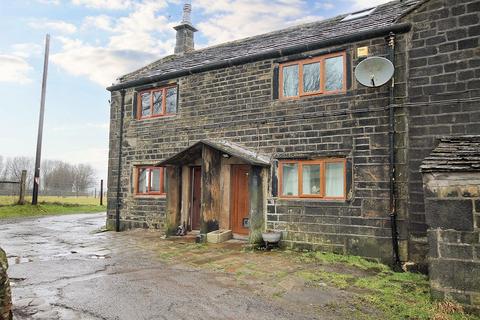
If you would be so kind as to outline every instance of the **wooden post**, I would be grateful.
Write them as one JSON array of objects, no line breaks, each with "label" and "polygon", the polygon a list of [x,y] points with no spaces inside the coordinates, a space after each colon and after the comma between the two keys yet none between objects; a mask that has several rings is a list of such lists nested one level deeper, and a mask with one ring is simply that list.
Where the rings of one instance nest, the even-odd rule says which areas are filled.
[{"label": "wooden post", "polygon": [[100,188],[100,195],[99,193],[100,199],[100,205],[103,206],[103,179],[101,179]]},{"label": "wooden post", "polygon": [[24,205],[25,203],[25,199],[26,181],[27,170],[22,170],[20,184],[20,191],[18,204],[20,205]]}]

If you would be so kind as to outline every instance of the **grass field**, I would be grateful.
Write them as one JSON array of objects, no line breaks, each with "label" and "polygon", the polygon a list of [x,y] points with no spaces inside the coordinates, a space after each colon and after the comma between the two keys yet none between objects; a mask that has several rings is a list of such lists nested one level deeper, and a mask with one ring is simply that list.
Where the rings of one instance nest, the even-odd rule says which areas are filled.
[{"label": "grass field", "polygon": [[[106,210],[106,206],[99,206],[99,198],[89,197],[67,197],[45,196],[39,196],[39,205],[33,206],[30,204],[31,200],[31,196],[26,198],[27,204],[23,205],[12,205],[17,200],[13,197],[9,196],[0,196],[0,219],[39,216],[56,215],[78,213],[88,213],[101,212]],[[104,197],[104,203],[107,201]]]}]

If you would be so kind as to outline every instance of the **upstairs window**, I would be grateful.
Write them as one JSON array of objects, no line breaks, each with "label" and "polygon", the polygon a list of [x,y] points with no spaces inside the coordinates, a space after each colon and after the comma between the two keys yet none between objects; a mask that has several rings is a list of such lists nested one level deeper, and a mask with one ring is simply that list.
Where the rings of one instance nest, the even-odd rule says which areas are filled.
[{"label": "upstairs window", "polygon": [[311,160],[288,160],[280,161],[279,169],[280,171],[280,196],[286,198],[316,198],[341,200],[346,198],[346,163],[345,159],[332,159]]},{"label": "upstairs window", "polygon": [[159,167],[138,166],[136,169],[136,195],[162,195],[166,194],[167,190],[167,182],[165,168],[163,167]]},{"label": "upstairs window", "polygon": [[279,88],[280,92],[279,96],[282,98],[292,98],[313,95],[338,93],[346,91],[346,85],[345,76],[346,72],[345,53],[339,53],[331,54],[304,60],[285,63],[280,65],[280,84]]},{"label": "upstairs window", "polygon": [[152,89],[139,92],[138,104],[137,113],[137,118],[140,119],[150,118],[164,116],[176,114],[177,110],[177,96],[178,90],[176,85],[174,86],[170,86],[159,88]]}]

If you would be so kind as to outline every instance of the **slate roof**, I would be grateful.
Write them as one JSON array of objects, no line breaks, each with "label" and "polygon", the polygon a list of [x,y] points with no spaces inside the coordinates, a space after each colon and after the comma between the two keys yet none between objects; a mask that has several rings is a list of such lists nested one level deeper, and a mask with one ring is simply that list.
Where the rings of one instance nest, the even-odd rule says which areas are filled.
[{"label": "slate roof", "polygon": [[441,139],[439,145],[432,151],[430,155],[426,157],[422,163],[421,168],[422,172],[443,172],[464,171],[462,172],[480,171],[480,135],[474,136],[445,137]]},{"label": "slate roof", "polygon": [[202,157],[202,149],[204,145],[206,145],[221,152],[240,159],[252,165],[265,166],[269,166],[270,164],[269,157],[258,153],[229,141],[223,140],[200,140],[200,141],[179,152],[171,157],[156,165],[162,166],[169,165],[177,165],[188,164],[193,160]]},{"label": "slate roof", "polygon": [[316,42],[387,27],[395,25],[397,21],[426,0],[397,0],[379,6],[369,15],[365,17],[347,21],[340,21],[349,14],[344,14],[333,18],[300,25],[252,37],[226,43],[201,49],[181,55],[173,55],[167,56],[140,69],[119,78],[117,84],[163,75],[215,63],[221,63],[235,58],[252,56],[276,50],[286,49],[299,45],[306,45]]}]

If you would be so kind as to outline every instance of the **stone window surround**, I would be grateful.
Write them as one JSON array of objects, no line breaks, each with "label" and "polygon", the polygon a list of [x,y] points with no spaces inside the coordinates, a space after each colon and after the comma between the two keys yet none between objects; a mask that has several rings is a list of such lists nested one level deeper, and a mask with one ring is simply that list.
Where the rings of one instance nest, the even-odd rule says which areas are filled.
[{"label": "stone window surround", "polygon": [[[165,174],[166,172],[165,167],[146,165],[135,165],[133,168],[133,184],[134,188],[133,193],[135,197],[166,197],[165,182]],[[148,169],[147,175],[148,179],[148,189],[151,185],[152,169],[160,169],[160,182],[159,180],[160,192],[150,192],[150,191],[143,193],[139,193],[139,173],[141,169]]]},{"label": "stone window surround", "polygon": [[[300,60],[296,60],[285,62],[279,64],[279,70],[278,97],[282,100],[298,99],[302,97],[306,97],[318,95],[337,94],[346,92],[347,82],[347,56],[345,50],[340,52],[336,52]],[[337,57],[343,57],[343,87],[341,90],[327,91],[325,89],[325,60],[329,58],[334,58]],[[303,90],[303,66],[317,62],[320,63],[320,90],[318,91],[305,93]],[[283,96],[283,68],[288,66],[299,65],[298,76],[298,96]]]},{"label": "stone window surround", "polygon": [[[175,88],[177,89],[176,94],[176,104],[177,104],[176,108],[178,109],[178,97],[179,91],[178,86],[175,82],[175,84],[170,84],[138,91],[137,96],[138,96],[137,103],[137,113],[135,116],[137,120],[143,120],[161,117],[168,117],[173,116],[177,113],[166,113],[166,93],[168,89]],[[157,114],[153,114],[153,99],[154,93],[161,91],[162,93],[161,113]],[[146,116],[142,116],[142,95],[149,92],[150,96],[150,115]]]},{"label": "stone window surround", "polygon": [[[346,158],[320,158],[322,159],[310,160],[287,160],[289,159],[279,160],[278,170],[279,184],[279,198],[288,200],[303,199],[328,200],[336,200],[345,201],[347,198],[347,162]],[[343,181],[344,192],[342,197],[336,197],[326,196],[326,163],[343,163],[344,170]],[[303,184],[302,177],[302,164],[320,164],[320,195],[302,194],[302,188]],[[291,195],[283,195],[283,164],[298,164],[298,195],[293,196]]]}]

